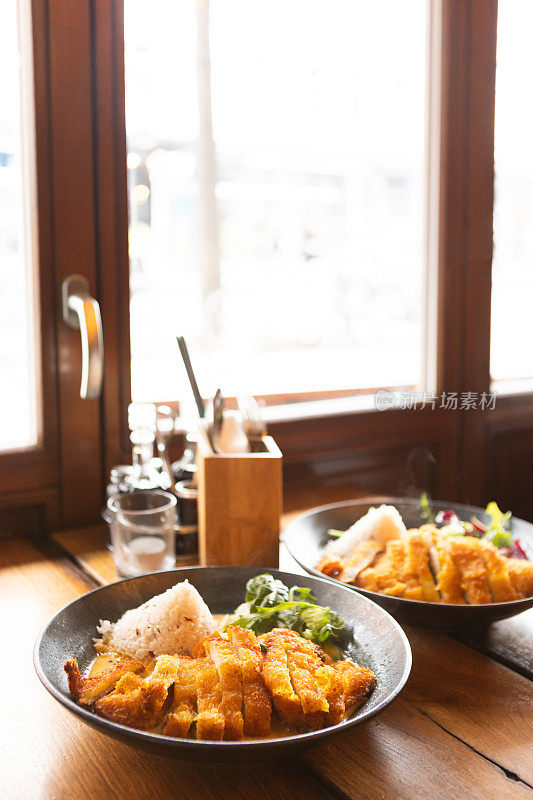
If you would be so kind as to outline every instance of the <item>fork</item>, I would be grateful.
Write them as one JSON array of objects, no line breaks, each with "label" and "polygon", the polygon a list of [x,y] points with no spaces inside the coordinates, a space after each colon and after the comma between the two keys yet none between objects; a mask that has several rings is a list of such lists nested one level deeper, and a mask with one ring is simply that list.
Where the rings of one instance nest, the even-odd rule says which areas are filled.
[{"label": "fork", "polygon": [[267,429],[264,421],[262,417],[261,409],[254,397],[248,396],[242,396],[237,398],[237,403],[243,419],[243,425],[246,436],[251,446],[258,444],[267,433]]}]

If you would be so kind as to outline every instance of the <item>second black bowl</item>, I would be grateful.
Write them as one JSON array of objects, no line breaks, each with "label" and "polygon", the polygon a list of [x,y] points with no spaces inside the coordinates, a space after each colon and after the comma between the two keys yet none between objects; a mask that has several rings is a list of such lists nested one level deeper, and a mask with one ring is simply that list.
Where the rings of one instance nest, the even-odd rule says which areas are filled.
[{"label": "second black bowl", "polygon": [[[346,530],[373,506],[388,504],[396,507],[408,528],[418,527],[424,523],[419,510],[419,499],[410,498],[385,497],[338,503],[315,508],[293,519],[283,531],[282,538],[293,558],[311,575],[326,577],[315,568],[329,539],[328,529]],[[498,620],[513,616],[533,606],[533,597],[513,601],[476,605],[464,605],[426,602],[389,596],[350,586],[349,588],[371,599],[383,607],[400,622],[446,630],[459,630],[475,632]],[[461,519],[468,520],[474,516],[483,521],[488,521],[487,513],[481,508],[440,501],[432,501],[433,508],[437,511],[453,508]],[[529,550],[533,552],[533,525],[523,520],[512,517],[512,533],[521,539]],[[338,584],[332,577],[327,579]]]}]

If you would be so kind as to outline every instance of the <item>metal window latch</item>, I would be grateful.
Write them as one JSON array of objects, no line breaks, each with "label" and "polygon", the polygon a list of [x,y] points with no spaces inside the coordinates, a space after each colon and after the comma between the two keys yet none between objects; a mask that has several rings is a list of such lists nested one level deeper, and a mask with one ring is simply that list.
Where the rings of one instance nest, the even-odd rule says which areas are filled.
[{"label": "metal window latch", "polygon": [[63,320],[69,327],[80,330],[82,350],[82,369],[80,395],[81,399],[99,398],[102,389],[104,357],[103,350],[103,339],[101,317],[99,304],[89,293],[89,281],[82,275],[70,275],[63,282],[61,286],[62,312]]}]

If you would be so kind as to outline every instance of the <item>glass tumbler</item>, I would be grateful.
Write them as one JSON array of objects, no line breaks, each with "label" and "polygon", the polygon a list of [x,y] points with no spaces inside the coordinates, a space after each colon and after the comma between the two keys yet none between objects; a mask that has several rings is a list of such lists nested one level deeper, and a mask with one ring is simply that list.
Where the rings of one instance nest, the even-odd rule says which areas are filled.
[{"label": "glass tumbler", "polygon": [[111,539],[115,564],[119,577],[130,577],[173,568],[175,564],[175,543],[174,532],[176,499],[174,495],[159,489],[152,489],[117,495],[108,499],[109,520]]}]

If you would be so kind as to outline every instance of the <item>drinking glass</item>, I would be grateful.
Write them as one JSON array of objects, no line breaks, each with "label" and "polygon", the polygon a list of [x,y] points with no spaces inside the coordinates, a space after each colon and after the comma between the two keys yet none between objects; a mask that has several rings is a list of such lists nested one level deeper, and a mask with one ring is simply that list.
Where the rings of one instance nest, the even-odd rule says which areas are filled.
[{"label": "drinking glass", "polygon": [[108,499],[109,520],[113,555],[118,574],[122,577],[131,577],[156,571],[170,569],[175,566],[175,544],[174,531],[176,499],[174,495],[159,489],[151,489],[116,495]]}]

